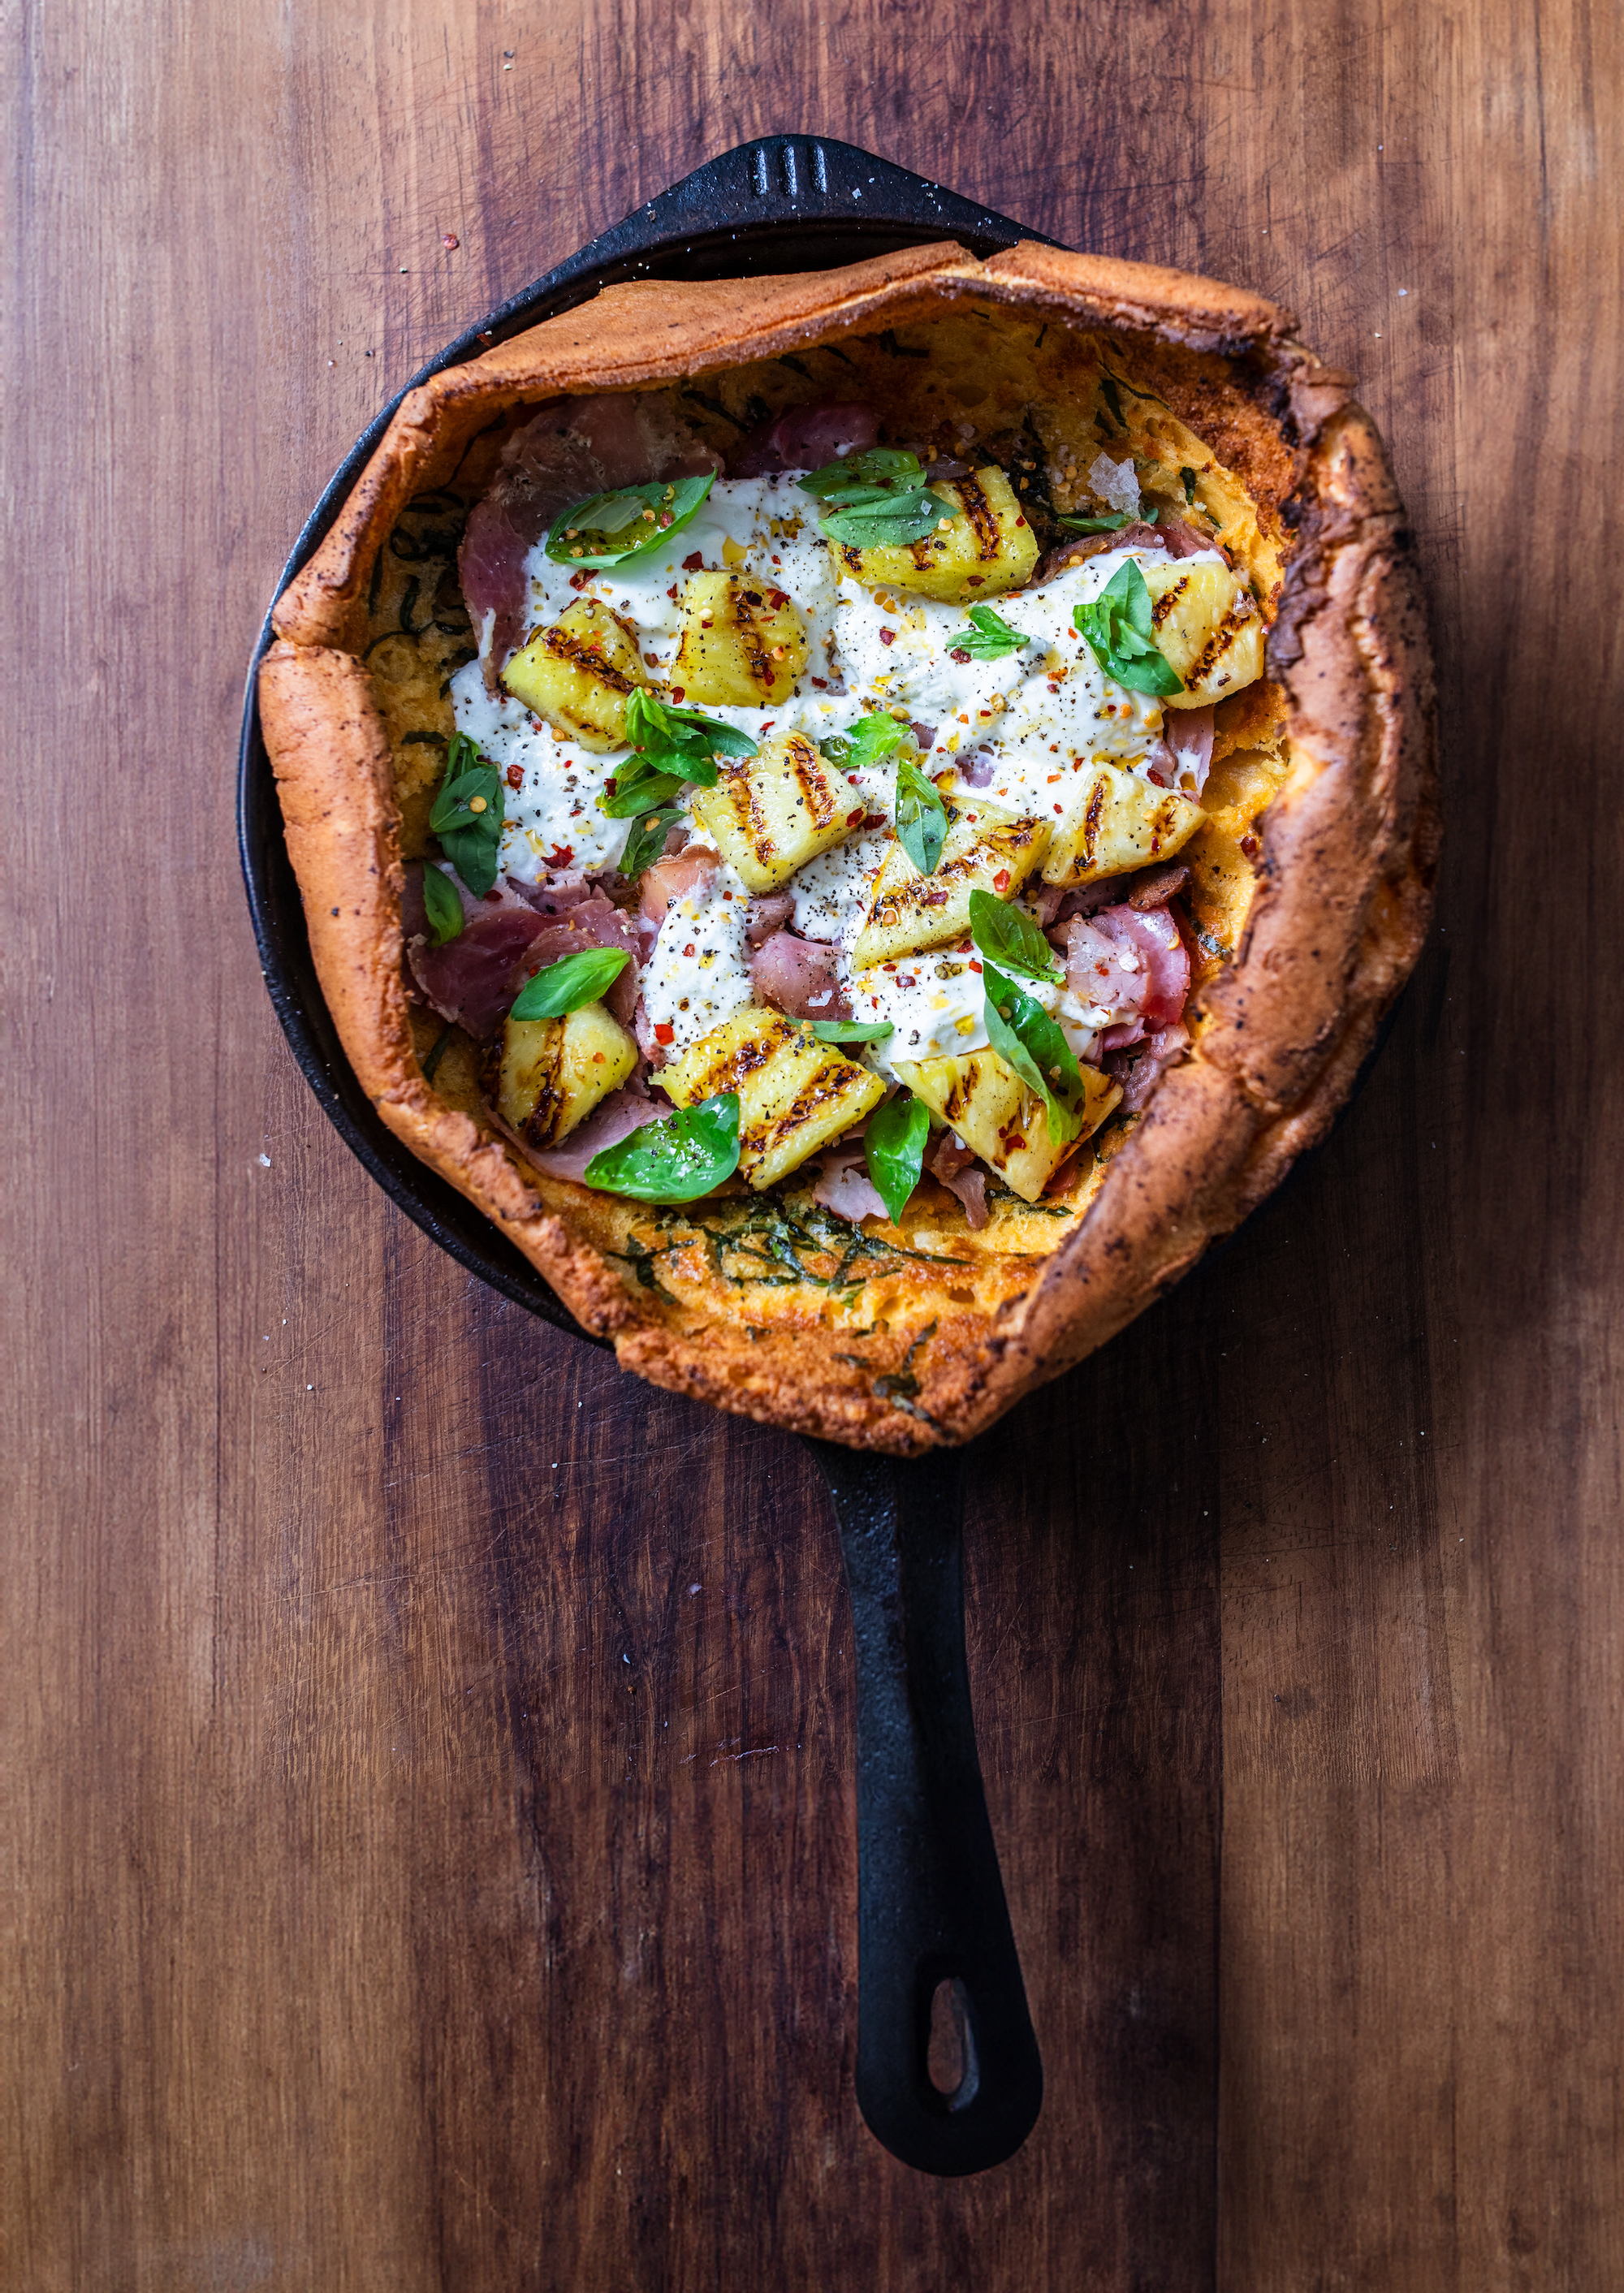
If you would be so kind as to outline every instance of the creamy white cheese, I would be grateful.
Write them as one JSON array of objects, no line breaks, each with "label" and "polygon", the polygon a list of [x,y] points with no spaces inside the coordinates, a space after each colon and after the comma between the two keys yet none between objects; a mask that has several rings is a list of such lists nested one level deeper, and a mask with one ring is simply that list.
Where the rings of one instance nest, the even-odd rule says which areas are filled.
[{"label": "creamy white cheese", "polygon": [[[978,793],[993,805],[1026,815],[1062,812],[1075,780],[1102,759],[1142,774],[1165,732],[1158,702],[1108,682],[1073,622],[1077,606],[1097,596],[1125,561],[1156,564],[1165,554],[1155,547],[1103,552],[1036,588],[992,600],[994,611],[1026,641],[1020,651],[993,661],[973,659],[962,642],[971,628],[967,607],[860,586],[842,569],[818,530],[816,508],[789,474],[716,483],[694,520],[647,556],[601,572],[572,572],[537,546],[526,565],[532,626],[548,626],[582,595],[597,597],[637,628],[652,677],[667,688],[677,646],[682,586],[691,571],[727,569],[788,591],[807,628],[811,657],[797,693],[774,709],[706,706],[706,712],[760,739],[767,730],[799,730],[821,741],[872,712],[902,712],[933,736],[927,768],[975,773]],[[457,729],[470,735],[504,778],[503,869],[526,882],[613,866],[631,829],[601,812],[597,798],[629,753],[595,754],[556,734],[510,697],[488,695],[479,661],[459,670],[451,686]],[[849,954],[890,834],[869,830],[810,862],[792,881],[796,931],[842,948],[841,972],[859,1017],[885,1017],[896,1032],[873,1056],[878,1071],[893,1075],[893,1063],[986,1048],[980,979],[969,950],[939,951],[850,984]],[[702,898],[680,900],[668,915],[641,982],[650,1023],[671,1029],[670,1050],[678,1051],[753,1000],[746,934],[749,893],[727,868]],[[1103,1005],[1081,1006],[1060,988],[1034,990],[1082,1052],[1111,1016]],[[869,816],[889,819],[895,768],[885,763],[847,776]],[[1125,508],[1132,463],[1110,471]]]},{"label": "creamy white cheese", "polygon": [[703,892],[678,899],[668,911],[640,983],[650,1025],[672,1032],[658,1038],[673,1057],[754,1000],[746,939],[751,895],[732,869],[724,866]]}]

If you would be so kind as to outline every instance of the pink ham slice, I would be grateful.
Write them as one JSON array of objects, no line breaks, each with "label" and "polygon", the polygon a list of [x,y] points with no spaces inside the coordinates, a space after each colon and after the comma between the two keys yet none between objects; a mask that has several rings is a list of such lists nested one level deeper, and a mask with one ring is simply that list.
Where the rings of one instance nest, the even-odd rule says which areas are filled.
[{"label": "pink ham slice", "polygon": [[751,980],[757,997],[791,1017],[806,1019],[848,1019],[852,1016],[839,981],[839,950],[832,945],[801,939],[782,929],[774,933],[758,950],[751,962]]},{"label": "pink ham slice", "polygon": [[855,1224],[870,1216],[889,1218],[884,1203],[867,1176],[865,1152],[861,1142],[840,1142],[824,1151],[811,1199],[834,1214]]},{"label": "pink ham slice", "polygon": [[978,1230],[987,1223],[989,1215],[985,1201],[986,1171],[977,1166],[973,1154],[950,1130],[944,1133],[928,1163],[929,1171],[962,1203],[970,1229]]},{"label": "pink ham slice", "polygon": [[1199,797],[1204,790],[1212,762],[1214,734],[1214,709],[1211,706],[1198,709],[1169,709],[1164,712],[1164,744],[1172,756],[1168,783],[1185,793]]},{"label": "pink ham slice", "polygon": [[547,965],[595,945],[623,948],[633,959],[605,999],[618,1017],[629,1025],[636,996],[637,932],[629,920],[598,892],[559,913],[544,915],[502,884],[498,900],[475,907],[460,936],[440,947],[426,938],[426,918],[422,907],[421,871],[409,871],[402,912],[411,977],[430,1006],[483,1041],[493,1039],[523,980]]},{"label": "pink ham slice", "polygon": [[[1190,958],[1177,926],[1165,906],[1144,912],[1125,904],[1105,908],[1091,918],[1074,918],[1064,926],[1065,956],[1068,984],[1079,1001],[1101,1006],[1121,1017],[1101,1039],[1102,1050],[1135,1040],[1148,1029],[1179,1020],[1190,991]],[[1111,1041],[1116,1026],[1126,1026],[1132,1032]],[[1128,968],[1121,961],[1125,952],[1133,960]]]},{"label": "pink ham slice", "polygon": [[811,470],[876,444],[880,421],[874,410],[865,404],[818,401],[791,409],[745,435],[728,455],[728,475],[735,478],[756,477],[790,470]]},{"label": "pink ham slice", "polygon": [[1184,1053],[1192,1040],[1183,1025],[1176,1023],[1153,1032],[1131,1058],[1120,1051],[1105,1057],[1105,1067],[1123,1083],[1122,1108],[1130,1114],[1142,1111],[1165,1072]]},{"label": "pink ham slice", "polygon": [[669,1100],[652,1098],[636,1081],[605,1098],[560,1147],[541,1151],[525,1146],[526,1158],[540,1170],[558,1178],[581,1181],[588,1163],[596,1155],[646,1123],[666,1118],[672,1112]]},{"label": "pink ham slice", "polygon": [[751,949],[759,949],[767,939],[788,924],[794,912],[795,898],[791,892],[775,892],[757,897],[750,904],[746,938]]},{"label": "pink ham slice", "polygon": [[458,561],[461,592],[480,643],[487,688],[495,693],[498,669],[523,638],[526,621],[525,560],[560,512],[589,495],[642,482],[718,469],[720,461],[676,416],[668,399],[659,393],[631,393],[558,401],[507,441],[497,478],[469,516]]},{"label": "pink ham slice", "polygon": [[654,925],[656,933],[673,902],[688,895],[702,895],[720,866],[719,855],[707,846],[694,845],[652,863],[642,874],[638,912],[645,923]]}]

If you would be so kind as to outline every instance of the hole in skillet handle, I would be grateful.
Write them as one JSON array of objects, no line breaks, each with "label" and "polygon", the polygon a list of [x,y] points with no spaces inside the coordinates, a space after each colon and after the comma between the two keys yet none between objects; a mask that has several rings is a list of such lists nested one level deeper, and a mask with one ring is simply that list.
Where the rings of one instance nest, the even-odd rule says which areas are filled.
[{"label": "hole in skillet handle", "polygon": [[1043,2079],[977,1758],[963,1633],[962,1548],[964,1458],[952,1450],[901,1461],[808,1440],[833,1496],[851,1604],[857,1695],[858,1954],[857,2102],[871,2132],[894,2155],[918,2170],[946,2177],[980,2172],[1008,2160],[1027,2137],[1041,2111]]},{"label": "hole in skillet handle", "polygon": [[[478,320],[418,372],[374,419],[337,470],[303,528],[275,587],[279,596],[327,536],[407,393],[424,380],[585,301],[610,284],[662,277],[690,280],[826,269],[948,237],[985,258],[1020,239],[1043,236],[856,147],[821,136],[775,135],[738,147],[709,161]],[[552,1325],[592,1341],[510,1240],[388,1131],[349,1066],[320,992],[256,709],[256,672],[272,637],[268,611],[249,667],[239,757],[239,852],[264,979],[292,1053],[329,1118],[392,1201],[465,1268]]]}]

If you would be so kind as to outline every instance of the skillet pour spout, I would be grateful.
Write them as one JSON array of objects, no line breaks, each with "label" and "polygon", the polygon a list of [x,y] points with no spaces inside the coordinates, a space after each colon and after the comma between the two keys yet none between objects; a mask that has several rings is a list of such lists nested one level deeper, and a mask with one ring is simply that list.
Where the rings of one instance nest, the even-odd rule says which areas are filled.
[{"label": "skillet pour spout", "polygon": [[[808,1441],[833,1496],[852,1609],[857,1695],[857,1803],[859,1877],[857,2101],[871,2133],[905,2164],[943,2177],[976,2173],[1005,2162],[1024,2143],[1039,2116],[1044,2084],[978,1762],[963,1631],[962,1546],[963,1453],[940,1450],[904,1461]],[[932,2033],[945,2018],[956,2026],[946,2086],[933,2076]]]}]

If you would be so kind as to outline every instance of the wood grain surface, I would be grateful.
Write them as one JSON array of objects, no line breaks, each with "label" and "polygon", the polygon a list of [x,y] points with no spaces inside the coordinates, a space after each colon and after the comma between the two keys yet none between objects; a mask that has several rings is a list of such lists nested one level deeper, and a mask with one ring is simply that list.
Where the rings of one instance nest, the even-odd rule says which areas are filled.
[{"label": "wood grain surface", "polygon": [[[1620,1138],[1620,16],[1587,0],[1384,7],[1369,0],[1028,0],[635,6],[630,0],[346,0],[278,11],[12,0],[6,20],[4,765],[8,1317],[4,1537],[4,2282],[15,2293],[785,2289],[1458,2293],[1624,2284],[1619,2060],[1624,2049]],[[251,641],[292,533],[355,434],[419,361],[485,310],[717,150],[786,126],[864,143],[1074,244],[1206,270],[1287,301],[1387,426],[1429,579],[1440,656],[1450,841],[1437,932],[1377,1071],[1327,1152],[1233,1247],[1093,1363],[1027,1404],[973,1455],[968,1524],[971,1662],[988,1789],[1049,2081],[1039,2129],[1009,2166],[960,2184],[918,2176],[876,2149],[854,2110],[853,1682],[833,1524],[799,1446],[649,1391],[474,1283],[390,1207],[329,1129],[283,1046],[259,979],[231,847],[234,733]]]}]

